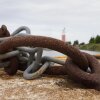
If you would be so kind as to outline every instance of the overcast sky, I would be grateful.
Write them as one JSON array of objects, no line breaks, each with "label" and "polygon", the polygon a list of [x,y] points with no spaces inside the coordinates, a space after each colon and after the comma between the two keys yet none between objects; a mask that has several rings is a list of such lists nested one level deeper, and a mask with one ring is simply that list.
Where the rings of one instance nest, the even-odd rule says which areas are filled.
[{"label": "overcast sky", "polygon": [[77,39],[81,42],[88,42],[89,38],[92,36],[100,35],[100,0],[0,0],[0,25],[4,24],[7,25],[9,31],[12,32],[20,26],[28,26],[31,30],[32,34],[36,35],[40,35],[53,37],[56,38],[61,39],[61,34],[64,27],[66,28],[66,37],[67,41],[73,41]]}]

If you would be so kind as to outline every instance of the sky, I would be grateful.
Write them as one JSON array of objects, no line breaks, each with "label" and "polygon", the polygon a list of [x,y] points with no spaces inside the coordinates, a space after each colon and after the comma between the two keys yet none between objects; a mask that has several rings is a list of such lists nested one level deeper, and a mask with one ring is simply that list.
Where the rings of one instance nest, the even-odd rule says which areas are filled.
[{"label": "sky", "polygon": [[3,24],[5,24],[10,32],[11,33],[16,29],[21,26],[26,26],[30,28],[31,30],[31,34],[35,35],[39,35],[52,37],[54,38],[61,39],[61,37],[62,31],[65,26],[66,30],[65,32],[66,36],[66,41],[70,41],[72,42],[75,40],[79,40],[80,44],[82,42],[88,43],[90,37],[95,37],[96,35],[100,35],[100,0],[0,0],[0,26]]}]

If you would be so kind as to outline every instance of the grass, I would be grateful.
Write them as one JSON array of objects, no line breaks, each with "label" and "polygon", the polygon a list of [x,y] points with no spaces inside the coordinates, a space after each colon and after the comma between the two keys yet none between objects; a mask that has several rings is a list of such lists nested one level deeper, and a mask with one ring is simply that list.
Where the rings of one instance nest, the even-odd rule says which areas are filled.
[{"label": "grass", "polygon": [[100,51],[100,42],[99,44],[95,44],[91,43],[91,44],[80,45],[79,48],[83,50],[87,50],[96,51]]}]

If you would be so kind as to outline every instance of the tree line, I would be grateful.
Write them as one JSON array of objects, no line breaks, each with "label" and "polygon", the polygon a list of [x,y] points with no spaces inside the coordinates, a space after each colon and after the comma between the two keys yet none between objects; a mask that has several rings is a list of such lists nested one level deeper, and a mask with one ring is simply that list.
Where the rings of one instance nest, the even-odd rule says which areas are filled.
[{"label": "tree line", "polygon": [[[91,37],[89,41],[89,44],[93,43],[96,44],[100,43],[100,35],[95,36],[97,37]],[[78,42],[80,41],[76,40],[72,43],[74,44],[71,43],[71,41],[68,41],[67,43],[73,45],[84,45],[85,43],[84,42],[80,43]]]},{"label": "tree line", "polygon": [[[75,40],[72,45],[71,41],[65,42],[67,43],[74,46],[76,45],[80,45],[79,44],[79,41],[77,40]],[[81,43],[80,44],[84,45],[86,43],[83,42]]]},{"label": "tree line", "polygon": [[91,37],[89,41],[89,43],[93,43],[97,44],[100,43],[100,35],[95,36],[97,37]]}]

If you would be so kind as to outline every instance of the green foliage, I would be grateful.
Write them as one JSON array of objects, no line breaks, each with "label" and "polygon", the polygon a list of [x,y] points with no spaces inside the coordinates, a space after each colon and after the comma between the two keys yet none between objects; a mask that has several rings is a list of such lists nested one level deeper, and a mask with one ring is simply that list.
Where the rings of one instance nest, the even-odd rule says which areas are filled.
[{"label": "green foliage", "polygon": [[75,40],[73,44],[74,45],[79,45],[79,41],[77,40]]},{"label": "green foliage", "polygon": [[70,44],[71,46],[71,41],[67,41],[69,42],[66,42],[66,44]]},{"label": "green foliage", "polygon": [[100,36],[98,34],[95,39],[95,43],[98,43],[96,44],[100,43]]},{"label": "green foliage", "polygon": [[100,51],[100,44],[96,44],[92,43],[91,44],[87,44],[83,45],[80,46],[80,49],[85,50],[89,50],[96,51]]},{"label": "green foliage", "polygon": [[91,37],[89,41],[89,43],[95,43],[95,38],[93,37]]},{"label": "green foliage", "polygon": [[98,35],[95,37],[91,37],[89,41],[89,45],[91,43],[96,43],[96,44],[100,43],[100,36]]},{"label": "green foliage", "polygon": [[85,45],[85,43],[83,42],[78,45]]},{"label": "green foliage", "polygon": [[89,44],[80,45],[80,49],[85,50],[100,51],[100,35],[95,36],[97,37],[91,37],[89,41]]}]

